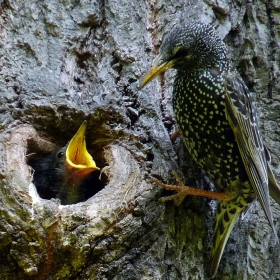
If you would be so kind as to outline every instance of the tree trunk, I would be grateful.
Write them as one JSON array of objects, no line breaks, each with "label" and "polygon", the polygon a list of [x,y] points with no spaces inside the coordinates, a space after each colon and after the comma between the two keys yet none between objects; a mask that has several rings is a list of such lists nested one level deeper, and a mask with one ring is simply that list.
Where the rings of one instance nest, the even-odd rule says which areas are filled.
[{"label": "tree trunk", "polygon": [[[141,1],[131,0],[40,1],[4,0],[0,2],[0,119],[1,123],[0,154],[0,218],[0,279],[209,279],[209,259],[215,215],[215,203],[208,199],[188,197],[178,206],[172,201],[161,204],[159,197],[169,194],[150,181],[150,176],[156,176],[165,182],[176,183],[170,172],[175,171],[186,179],[186,184],[209,188],[210,183],[192,161],[184,148],[180,136],[173,144],[169,135],[176,131],[171,102],[174,72],[170,71],[140,91],[138,87],[140,79],[149,68],[158,50],[164,33],[182,21],[200,20],[214,25],[228,46],[232,60],[253,94],[258,108],[264,140],[272,155],[272,162],[276,177],[280,180],[279,160],[280,156],[280,83],[279,61],[280,5],[277,0],[264,1],[218,0]],[[88,149],[100,168],[104,188],[86,201],[71,205],[61,205],[58,199],[47,200],[40,198],[32,181],[33,170],[27,165],[31,154],[43,155],[68,143],[85,118],[88,122],[86,138]],[[279,244],[275,245],[273,235],[260,205],[256,203],[245,218],[237,222],[231,235],[222,258],[216,279],[280,279]],[[279,233],[280,219],[280,206],[271,200],[276,228]]]}]

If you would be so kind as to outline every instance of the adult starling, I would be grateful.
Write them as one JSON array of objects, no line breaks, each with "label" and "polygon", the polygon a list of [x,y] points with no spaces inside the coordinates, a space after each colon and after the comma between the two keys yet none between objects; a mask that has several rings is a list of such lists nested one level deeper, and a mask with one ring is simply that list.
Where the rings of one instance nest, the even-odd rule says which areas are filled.
[{"label": "adult starling", "polygon": [[86,148],[85,136],[86,124],[85,120],[75,135],[66,146],[52,153],[48,156],[29,163],[35,171],[33,180],[40,196],[44,198],[59,198],[62,204],[73,204],[84,200],[84,197],[86,190],[82,188],[82,184],[90,173],[99,169],[96,165],[92,157],[88,152]]},{"label": "adult starling", "polygon": [[280,191],[269,164],[270,158],[269,154],[261,139],[255,108],[252,102],[248,89],[239,75],[231,69],[225,45],[211,26],[198,22],[190,22],[175,27],[164,39],[153,66],[140,85],[140,89],[157,76],[170,68],[174,68],[178,71],[174,82],[173,97],[173,105],[175,117],[186,147],[200,167],[202,167],[222,194],[200,190],[202,195],[223,199],[218,201],[214,234],[213,246],[211,252],[211,267],[210,271],[211,277],[215,276],[225,246],[237,218],[244,215],[251,202],[257,197],[265,213],[278,241],[277,234],[273,222],[269,199],[269,190],[272,197],[280,204]]}]

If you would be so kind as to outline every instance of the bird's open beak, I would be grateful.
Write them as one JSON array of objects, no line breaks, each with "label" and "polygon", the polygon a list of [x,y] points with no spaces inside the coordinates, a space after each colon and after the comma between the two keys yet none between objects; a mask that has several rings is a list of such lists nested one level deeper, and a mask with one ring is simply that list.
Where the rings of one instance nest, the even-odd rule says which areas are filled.
[{"label": "bird's open beak", "polygon": [[83,177],[94,171],[99,169],[96,165],[96,164],[92,157],[88,152],[86,148],[85,134],[86,126],[87,122],[85,120],[77,132],[74,136],[70,141],[67,147],[66,152],[66,157],[67,167],[73,171],[77,175]]},{"label": "bird's open beak", "polygon": [[167,70],[173,67],[175,61],[173,60],[165,62],[164,63],[161,56],[158,56],[155,60],[151,69],[142,80],[140,84],[139,89],[141,89],[148,83],[153,80],[153,79]]}]

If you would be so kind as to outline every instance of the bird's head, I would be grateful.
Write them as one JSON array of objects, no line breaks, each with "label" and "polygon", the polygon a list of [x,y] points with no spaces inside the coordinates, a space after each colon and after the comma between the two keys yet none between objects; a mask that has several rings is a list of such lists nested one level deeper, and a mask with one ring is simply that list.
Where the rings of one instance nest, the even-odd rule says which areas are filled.
[{"label": "bird's head", "polygon": [[210,25],[199,22],[191,22],[180,25],[174,27],[164,38],[157,57],[155,59],[151,69],[141,82],[140,89],[143,88],[146,84],[165,71],[170,68],[174,68],[180,71],[199,71],[217,68],[221,70],[227,66],[226,49],[225,45],[221,39],[217,35],[214,29]]},{"label": "bird's head", "polygon": [[39,196],[46,199],[59,198],[62,205],[77,203],[86,199],[94,194],[90,187],[93,185],[95,187],[100,188],[99,180],[91,179],[95,177],[87,176],[94,171],[100,170],[86,148],[85,135],[87,121],[84,121],[74,136],[67,145],[60,149],[52,152],[51,154],[45,157],[36,159],[28,163],[35,169],[33,181],[35,183]]}]

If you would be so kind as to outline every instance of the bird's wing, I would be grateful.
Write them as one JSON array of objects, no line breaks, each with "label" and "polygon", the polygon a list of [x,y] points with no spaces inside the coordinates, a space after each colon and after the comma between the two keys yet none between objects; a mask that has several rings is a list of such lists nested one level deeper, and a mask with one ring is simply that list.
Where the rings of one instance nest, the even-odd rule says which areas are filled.
[{"label": "bird's wing", "polygon": [[272,227],[276,237],[277,238],[276,232],[274,226],[269,200],[268,177],[268,166],[265,149],[261,139],[255,109],[251,100],[248,89],[242,80],[238,75],[233,73],[225,76],[225,106],[226,116],[234,133],[245,168],[252,186]]}]

